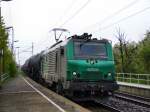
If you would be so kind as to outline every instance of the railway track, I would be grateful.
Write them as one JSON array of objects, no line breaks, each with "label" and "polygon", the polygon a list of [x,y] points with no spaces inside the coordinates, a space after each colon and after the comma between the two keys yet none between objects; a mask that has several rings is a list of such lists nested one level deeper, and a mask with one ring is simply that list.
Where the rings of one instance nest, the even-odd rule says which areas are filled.
[{"label": "railway track", "polygon": [[139,96],[129,94],[125,93],[117,92],[114,94],[114,97],[119,98],[125,100],[129,102],[131,102],[144,107],[148,107],[149,109],[150,105],[150,98],[146,98]]},{"label": "railway track", "polygon": [[129,95],[125,95],[120,93],[119,95],[119,93],[115,93],[114,95],[105,100],[103,100],[99,99],[93,100],[97,103],[107,109],[114,112],[150,112],[150,104],[149,104],[150,102],[148,102],[149,100],[148,98],[145,102],[144,98],[138,98],[137,96],[135,97],[132,96],[132,97]]},{"label": "railway track", "polygon": [[[75,99],[68,98],[71,99],[73,101],[74,101],[80,105],[81,105],[86,108],[87,108],[92,111],[95,112],[100,112],[98,111],[103,112],[150,112],[150,100],[149,98],[145,98],[138,96],[128,94],[117,92],[115,93],[114,94],[114,95],[108,98],[104,99],[98,98],[100,99],[96,98],[92,98],[94,99],[94,104],[91,99],[91,98],[83,100],[84,99],[78,99],[80,100]],[[80,101],[81,100],[82,101],[87,103],[79,103]],[[86,101],[88,100],[88,104]]]},{"label": "railway track", "polygon": [[99,101],[101,102],[97,101],[94,102],[101,104],[99,105],[101,105],[105,108],[111,111],[116,112],[150,112],[150,108],[143,107],[138,105],[133,104],[133,103],[118,99],[114,98],[110,98],[109,101],[105,102],[101,101],[103,102]]},{"label": "railway track", "polygon": [[101,106],[109,111],[114,112],[122,112],[122,111],[116,108],[114,108],[114,107],[109,105],[105,103],[94,101],[97,103]]},{"label": "railway track", "polygon": [[131,97],[141,100],[145,101],[150,102],[150,98],[148,98],[144,97],[131,94],[127,93],[119,92],[115,92],[115,94],[119,94],[124,96]]}]

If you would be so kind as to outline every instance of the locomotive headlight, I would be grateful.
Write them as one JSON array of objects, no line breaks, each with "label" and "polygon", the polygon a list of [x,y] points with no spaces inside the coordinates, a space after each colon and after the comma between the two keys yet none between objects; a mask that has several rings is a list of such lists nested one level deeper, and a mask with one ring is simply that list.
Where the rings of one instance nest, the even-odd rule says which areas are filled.
[{"label": "locomotive headlight", "polygon": [[73,75],[76,76],[78,74],[75,72],[73,72]]},{"label": "locomotive headlight", "polygon": [[73,78],[76,79],[77,77],[77,73],[75,72],[71,73],[73,74]]},{"label": "locomotive headlight", "polygon": [[94,60],[91,60],[90,63],[93,64],[94,64]]},{"label": "locomotive headlight", "polygon": [[111,76],[111,73],[108,73],[108,76]]}]

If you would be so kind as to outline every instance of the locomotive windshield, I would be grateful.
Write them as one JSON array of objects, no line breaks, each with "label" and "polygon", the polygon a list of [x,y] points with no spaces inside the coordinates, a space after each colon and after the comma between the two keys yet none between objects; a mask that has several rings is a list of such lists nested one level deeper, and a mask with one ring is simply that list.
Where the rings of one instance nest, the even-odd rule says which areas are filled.
[{"label": "locomotive windshield", "polygon": [[75,53],[75,57],[80,58],[89,58],[89,57],[93,58],[97,58],[106,59],[107,57],[106,47],[105,43],[91,42],[84,42],[86,43],[79,42],[75,42],[74,45]]}]

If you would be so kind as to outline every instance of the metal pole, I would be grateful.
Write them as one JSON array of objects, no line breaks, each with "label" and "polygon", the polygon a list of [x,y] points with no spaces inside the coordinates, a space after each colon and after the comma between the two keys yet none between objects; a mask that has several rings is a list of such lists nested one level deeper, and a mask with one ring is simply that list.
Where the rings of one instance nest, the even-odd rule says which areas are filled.
[{"label": "metal pole", "polygon": [[12,31],[12,53],[14,56],[14,31],[13,27],[11,27]]},{"label": "metal pole", "polygon": [[11,34],[12,38],[11,49],[13,56],[14,54],[14,30],[13,26],[8,27],[4,28],[9,30],[10,28],[11,30],[12,36]]},{"label": "metal pole", "polygon": [[132,82],[131,78],[132,80],[131,74],[130,72],[130,83],[132,83],[131,80]]},{"label": "metal pole", "polygon": [[33,55],[33,48],[34,50],[33,41],[32,43],[32,57]]},{"label": "metal pole", "polygon": [[20,61],[19,56],[19,46],[18,48],[18,63],[20,67],[19,59]]},{"label": "metal pole", "polygon": [[0,1],[0,26],[1,24],[1,0]]},{"label": "metal pole", "polygon": [[[16,56],[18,61],[18,65],[20,66],[20,59],[19,52],[20,54],[19,49],[21,47],[16,47],[17,50],[18,48],[18,52]],[[17,55],[18,55],[18,56],[17,57]]]},{"label": "metal pole", "polygon": [[[2,49],[0,47],[0,89],[1,87],[1,82],[2,70]],[[1,0],[0,1],[0,29],[2,25],[1,24]],[[0,38],[1,38],[1,37],[0,36]]]}]

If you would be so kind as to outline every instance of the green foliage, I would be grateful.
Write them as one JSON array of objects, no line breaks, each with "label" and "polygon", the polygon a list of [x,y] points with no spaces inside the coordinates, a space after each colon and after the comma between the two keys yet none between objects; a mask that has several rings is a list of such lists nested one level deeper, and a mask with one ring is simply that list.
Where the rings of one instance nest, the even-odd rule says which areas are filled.
[{"label": "green foliage", "polygon": [[146,73],[150,73],[150,33],[148,30],[147,32],[144,39],[141,41],[139,46],[140,46],[139,50],[139,54],[142,59],[143,65],[144,68],[142,69],[144,69]]},{"label": "green foliage", "polygon": [[0,25],[0,48],[3,49],[1,48],[6,48],[7,46],[8,35],[5,30],[5,27],[3,22],[1,22]]},{"label": "green foliage", "polygon": [[5,65],[4,63],[5,72],[9,73],[9,75],[13,77],[14,76],[16,75],[17,71],[16,64],[11,52],[9,49],[6,49],[5,51],[4,58],[5,62],[4,60]]},{"label": "green foliage", "polygon": [[8,71],[9,71],[10,76],[14,77],[15,76],[17,72],[15,60],[14,62],[13,59],[10,63]]},{"label": "green foliage", "polygon": [[115,59],[116,65],[116,72],[122,72],[122,67],[124,67],[124,72],[128,73],[132,72],[130,73],[150,73],[150,31],[147,31],[145,36],[143,40],[137,43],[133,42],[130,42],[124,41],[124,43],[122,47],[123,53],[123,57],[124,57],[123,59],[124,65],[122,66],[121,54],[119,48],[120,50],[120,46],[121,47],[119,43],[114,45],[114,49],[113,47]]},{"label": "green foliage", "polygon": [[8,47],[8,33],[6,31],[5,26],[3,22],[3,19],[2,22],[0,24],[0,49],[3,50],[3,56],[0,56],[0,61],[1,59],[0,64],[0,73],[9,73],[10,76],[15,76],[15,75],[17,72],[16,64],[13,56],[9,48]]}]

